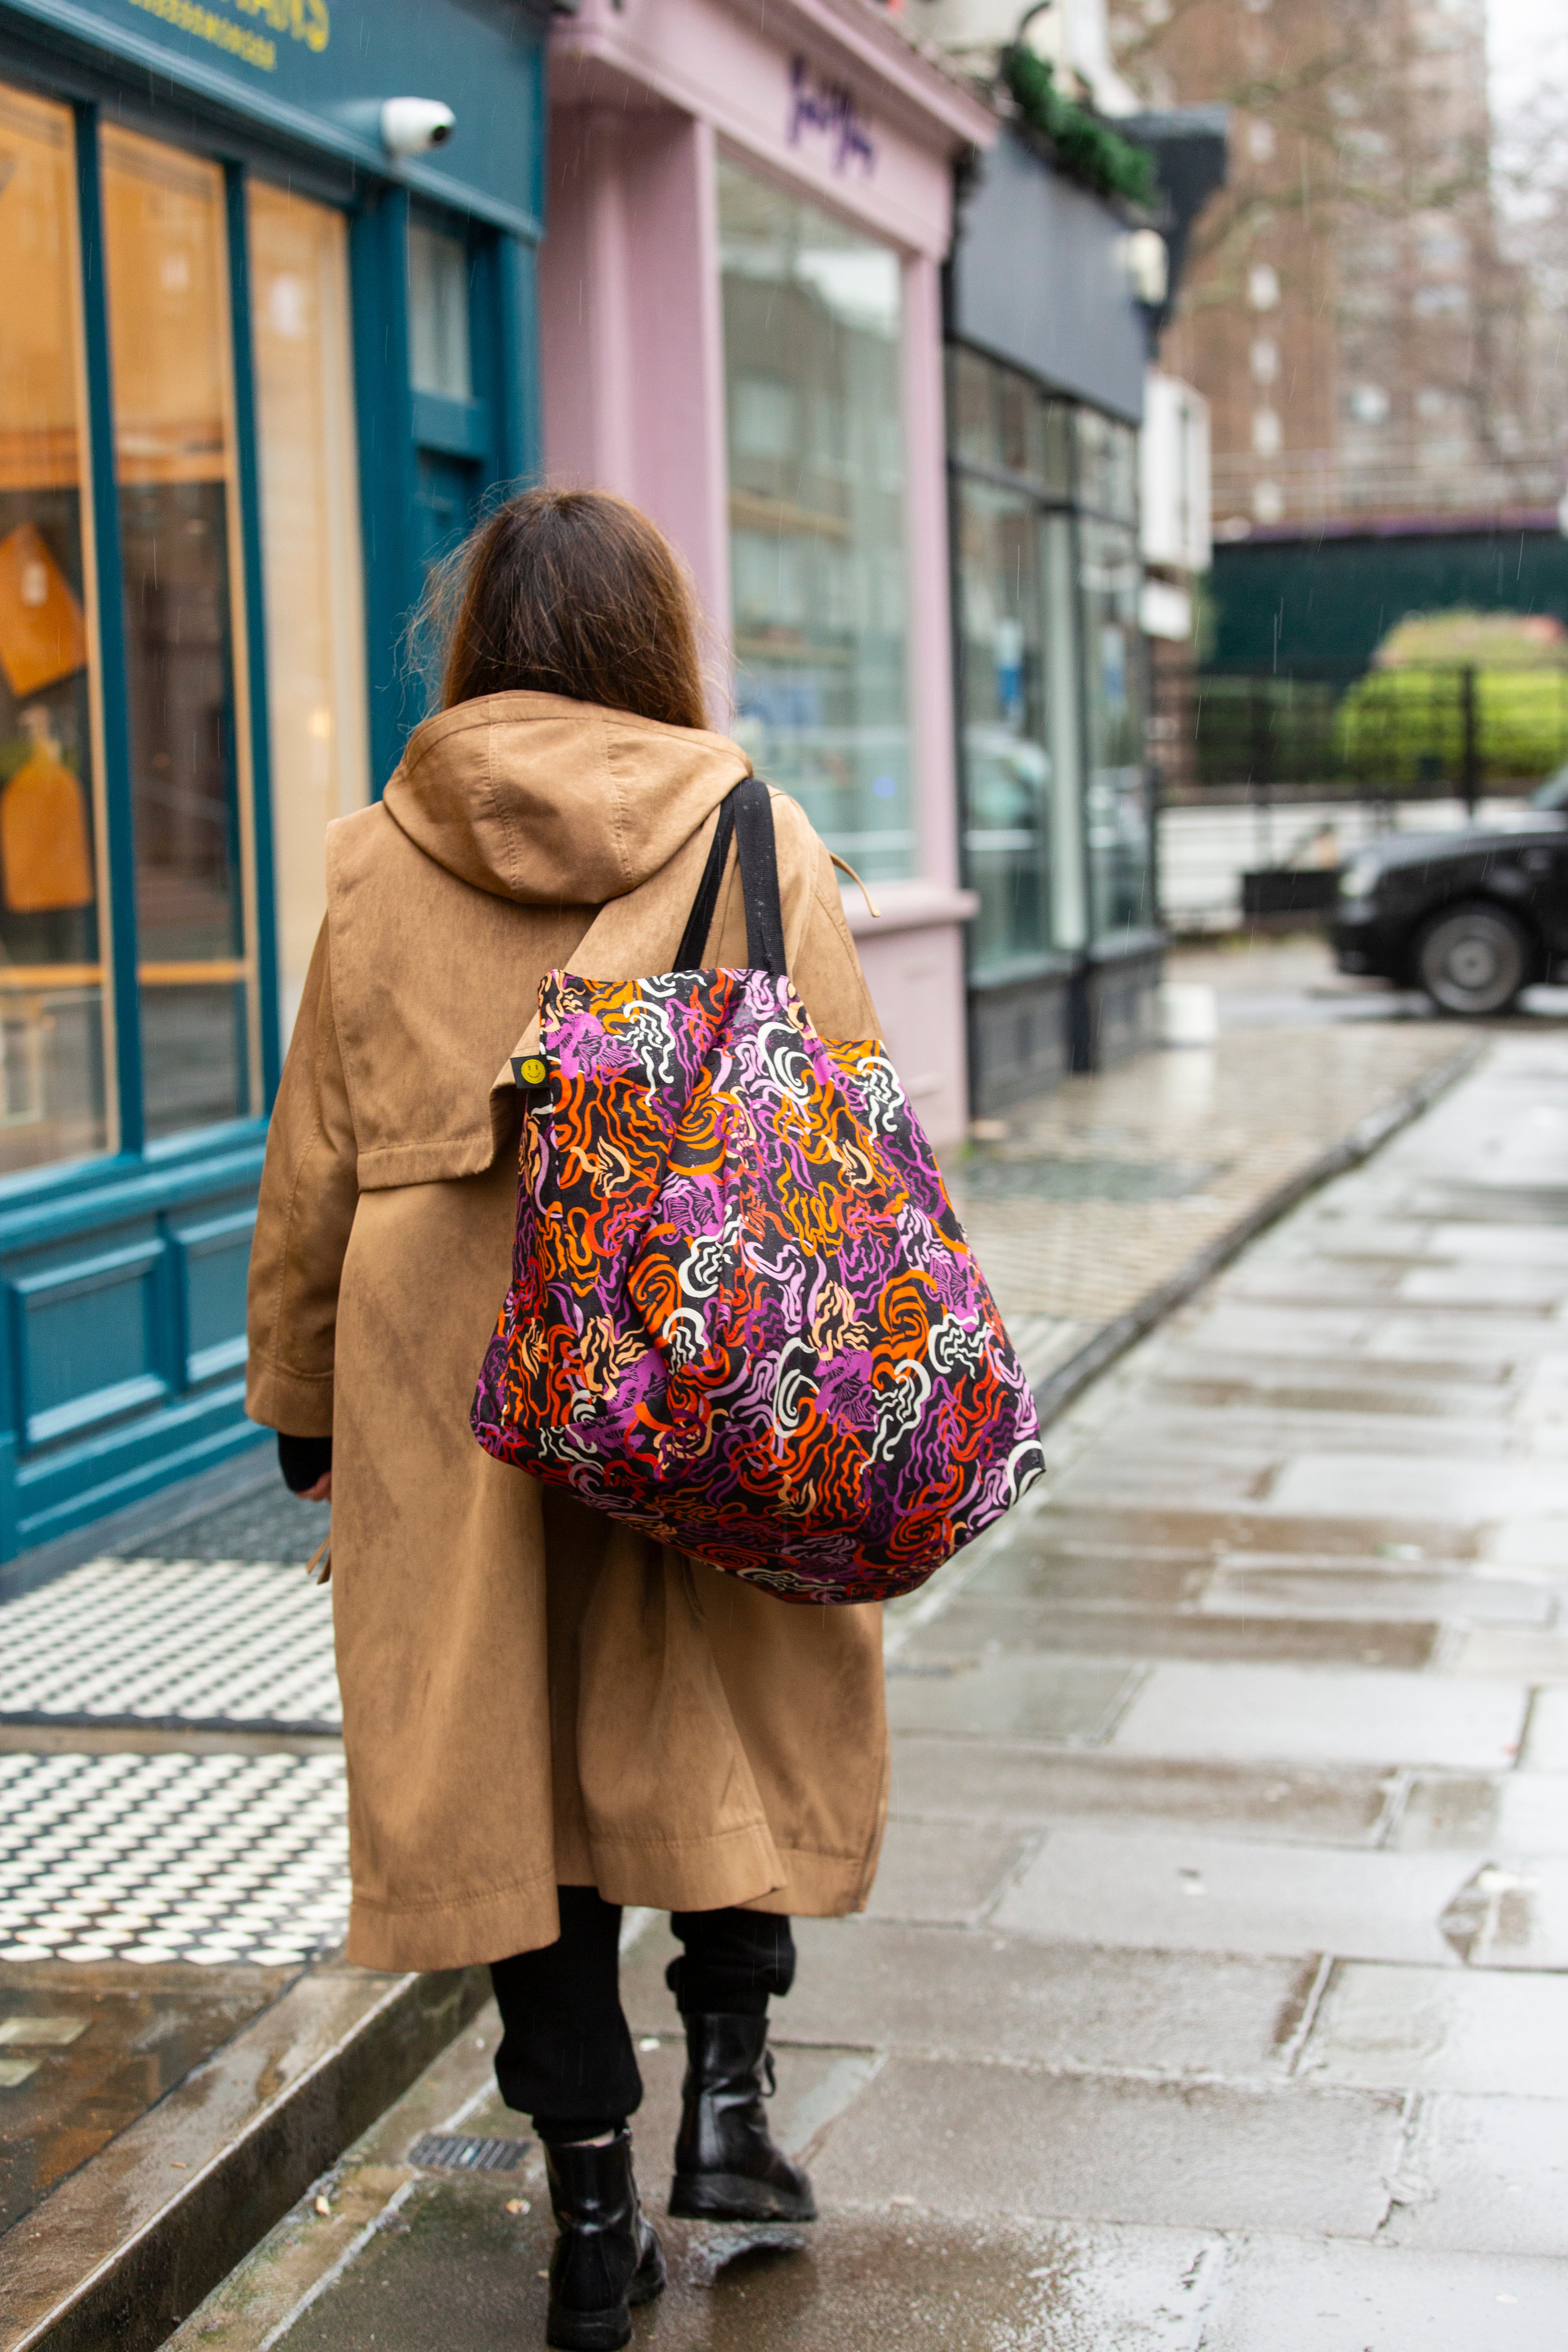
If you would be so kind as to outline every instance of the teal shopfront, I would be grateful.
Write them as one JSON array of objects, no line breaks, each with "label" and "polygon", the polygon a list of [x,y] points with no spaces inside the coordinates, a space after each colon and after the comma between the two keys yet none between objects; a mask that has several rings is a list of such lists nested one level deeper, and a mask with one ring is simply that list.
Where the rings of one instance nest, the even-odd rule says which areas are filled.
[{"label": "teal shopfront", "polygon": [[424,704],[403,648],[426,565],[492,487],[533,467],[537,442],[532,289],[541,201],[543,17],[503,0],[0,0],[0,1559],[38,1543],[257,1441],[242,1412],[245,1270],[268,1112],[320,916],[324,826],[381,788]]}]

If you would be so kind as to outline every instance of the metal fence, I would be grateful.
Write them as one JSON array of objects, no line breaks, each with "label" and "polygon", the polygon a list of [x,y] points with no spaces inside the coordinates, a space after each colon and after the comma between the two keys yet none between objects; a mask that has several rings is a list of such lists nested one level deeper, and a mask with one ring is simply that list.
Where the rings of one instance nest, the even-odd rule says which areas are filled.
[{"label": "metal fence", "polygon": [[1388,794],[1421,798],[1454,793],[1469,803],[1484,793],[1528,786],[1568,761],[1568,668],[1493,669],[1457,666],[1390,669],[1341,676],[1248,673],[1200,676],[1192,680],[1193,781],[1198,787],[1310,787],[1337,795]]}]

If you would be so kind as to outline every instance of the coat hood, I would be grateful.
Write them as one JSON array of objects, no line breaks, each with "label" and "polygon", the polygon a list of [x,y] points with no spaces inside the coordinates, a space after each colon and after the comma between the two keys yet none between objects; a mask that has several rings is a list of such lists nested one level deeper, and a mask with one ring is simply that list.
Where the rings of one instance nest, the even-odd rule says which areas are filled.
[{"label": "coat hood", "polygon": [[448,873],[487,893],[521,904],[596,906],[632,893],[670,861],[752,765],[736,743],[716,733],[671,726],[550,694],[517,690],[477,698],[430,718],[415,731],[384,795],[384,807],[404,834]]}]

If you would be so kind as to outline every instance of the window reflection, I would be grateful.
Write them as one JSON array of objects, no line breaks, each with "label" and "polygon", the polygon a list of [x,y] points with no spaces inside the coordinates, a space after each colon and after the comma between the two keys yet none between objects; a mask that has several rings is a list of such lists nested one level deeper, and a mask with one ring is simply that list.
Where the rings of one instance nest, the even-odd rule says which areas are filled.
[{"label": "window reflection", "polygon": [[368,797],[363,630],[353,415],[346,222],[341,213],[263,183],[250,183],[248,221],[268,635],[268,684],[274,858],[277,879],[281,1037],[287,1045],[325,905],[322,841],[327,824]]},{"label": "window reflection", "polygon": [[1146,929],[1156,920],[1152,900],[1151,828],[1144,753],[1143,646],[1139,625],[1141,567],[1135,537],[1130,530],[1085,519],[1079,526],[1088,732],[1088,835],[1094,934],[1102,940],[1113,932]]},{"label": "window reflection", "polygon": [[1052,763],[1047,712],[1048,691],[1038,517],[1030,500],[972,480],[962,487],[960,510],[963,714],[966,793],[965,851],[968,879],[981,899],[971,939],[974,970],[991,978],[1037,955],[1051,943],[1053,926],[1050,898]]},{"label": "window reflection", "polygon": [[827,843],[873,877],[908,876],[915,865],[906,671],[900,268],[897,255],[796,199],[722,163],[720,177],[738,734],[762,773],[799,798]]},{"label": "window reflection", "polygon": [[103,181],[117,469],[120,488],[135,836],[146,1125],[150,1137],[233,1116],[253,1106],[242,864],[240,771],[245,747],[237,712],[234,550],[237,547],[224,183],[217,166],[121,130],[103,133]]},{"label": "window reflection", "polygon": [[106,1139],[102,1003],[95,844],[91,651],[87,618],[86,446],[81,392],[72,123],[68,109],[0,89],[0,1173],[102,1149]]},{"label": "window reflection", "polygon": [[465,401],[473,395],[468,303],[468,257],[462,239],[414,220],[409,226],[407,245],[410,376],[414,391]]}]

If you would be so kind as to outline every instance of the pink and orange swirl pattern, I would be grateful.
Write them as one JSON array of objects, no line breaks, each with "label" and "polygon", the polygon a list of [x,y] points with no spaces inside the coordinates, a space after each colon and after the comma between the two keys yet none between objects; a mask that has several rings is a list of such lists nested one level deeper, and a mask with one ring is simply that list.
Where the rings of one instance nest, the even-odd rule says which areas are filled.
[{"label": "pink and orange swirl pattern", "polygon": [[513,1278],[479,1380],[471,1424],[486,1450],[644,1532],[791,1601],[839,1603],[885,1600],[912,1590],[1005,1511],[1045,1469],[1030,1389],[951,1205],[932,1152],[881,1047],[873,1042],[825,1045],[786,979],[726,969],[610,985],[552,972],[541,987],[541,1037],[550,1076],[525,1111]]}]

